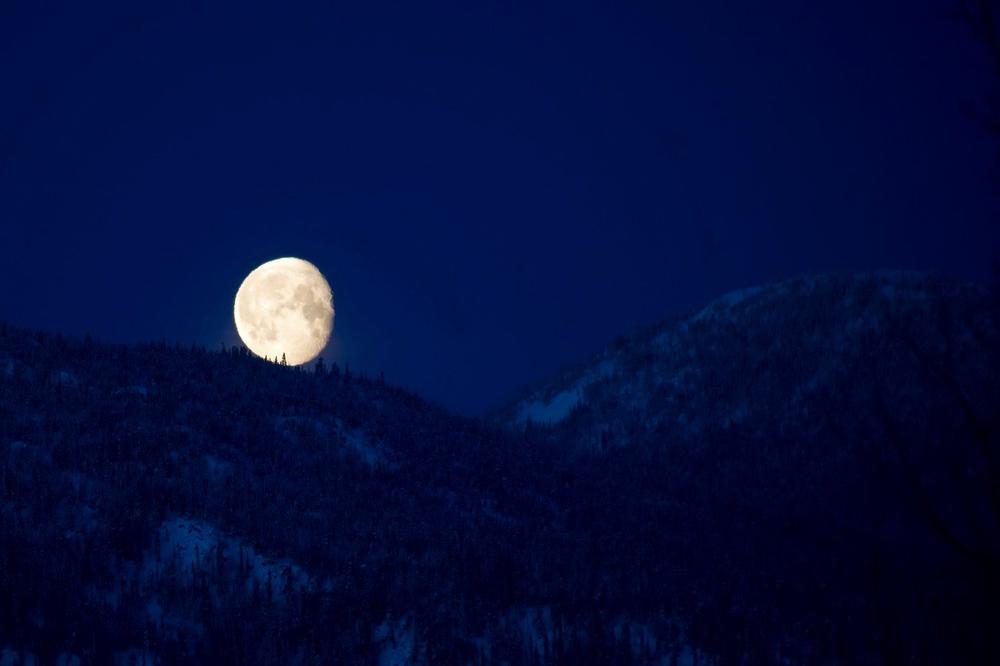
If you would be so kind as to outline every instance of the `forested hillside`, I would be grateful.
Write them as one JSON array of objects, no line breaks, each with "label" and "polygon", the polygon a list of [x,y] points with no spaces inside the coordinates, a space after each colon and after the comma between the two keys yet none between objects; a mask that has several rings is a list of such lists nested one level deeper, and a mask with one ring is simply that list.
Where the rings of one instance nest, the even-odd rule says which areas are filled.
[{"label": "forested hillside", "polygon": [[477,654],[470,637],[481,636],[502,612],[540,593],[528,574],[539,532],[559,523],[557,509],[540,491],[539,470],[552,468],[539,452],[512,456],[512,442],[465,419],[454,417],[406,392],[337,369],[304,371],[269,363],[238,350],[209,351],[153,345],[126,347],[81,342],[5,327],[0,332],[0,607],[2,646],[34,653],[47,663],[60,654],[76,655],[85,663],[110,663],[115,655],[142,655],[167,664],[193,658],[209,663],[329,663],[335,659],[365,663],[409,648],[431,660]]},{"label": "forested hillside", "polygon": [[47,663],[352,663],[673,664],[988,663],[1000,657],[1000,473],[997,299],[988,290],[920,276],[883,274],[800,280],[742,293],[615,343],[597,358],[531,391],[489,423],[456,417],[399,388],[337,368],[294,369],[252,357],[243,350],[109,345],[0,326],[0,649],[4,660]]}]

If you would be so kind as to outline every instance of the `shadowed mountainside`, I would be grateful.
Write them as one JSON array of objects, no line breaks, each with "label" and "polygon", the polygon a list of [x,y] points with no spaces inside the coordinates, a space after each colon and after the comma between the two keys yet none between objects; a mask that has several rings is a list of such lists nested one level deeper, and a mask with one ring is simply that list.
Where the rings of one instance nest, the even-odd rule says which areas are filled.
[{"label": "shadowed mountainside", "polygon": [[295,369],[268,363],[239,350],[102,345],[0,325],[0,651],[78,663],[565,663],[983,663],[995,658],[1000,576],[998,440],[1000,339],[995,295],[984,289],[912,273],[802,278],[726,296],[701,310],[615,342],[599,356],[531,391],[488,423],[455,417],[403,390],[335,368]]}]

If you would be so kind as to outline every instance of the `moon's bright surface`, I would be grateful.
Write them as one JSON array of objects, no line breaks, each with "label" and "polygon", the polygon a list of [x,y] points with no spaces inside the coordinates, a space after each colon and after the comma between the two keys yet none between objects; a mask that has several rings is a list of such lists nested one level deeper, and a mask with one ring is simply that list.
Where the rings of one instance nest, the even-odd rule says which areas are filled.
[{"label": "moon's bright surface", "polygon": [[257,355],[279,360],[283,353],[289,365],[301,365],[317,357],[328,342],[333,327],[334,311],[330,285],[318,269],[311,262],[291,257],[285,257],[266,262],[255,269],[244,279],[236,295],[234,306],[234,319],[239,336],[247,347]]}]

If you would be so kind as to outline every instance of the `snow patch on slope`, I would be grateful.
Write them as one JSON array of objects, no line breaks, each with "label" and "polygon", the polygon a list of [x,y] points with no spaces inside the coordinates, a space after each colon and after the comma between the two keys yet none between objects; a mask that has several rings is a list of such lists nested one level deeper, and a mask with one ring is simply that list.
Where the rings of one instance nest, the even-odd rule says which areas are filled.
[{"label": "snow patch on slope", "polygon": [[415,631],[412,624],[403,621],[395,622],[384,621],[374,629],[373,639],[381,645],[378,661],[379,666],[405,666],[414,662]]},{"label": "snow patch on slope", "polygon": [[[176,518],[163,522],[158,533],[157,548],[147,552],[142,564],[142,578],[147,581],[170,573],[186,583],[193,583],[197,572],[222,565],[239,577],[249,593],[255,584],[265,589],[269,583],[276,598],[281,599],[285,588],[307,588],[310,584],[309,576],[297,565],[287,560],[269,558],[259,553],[252,547],[234,538],[225,535],[209,524],[185,518]],[[158,614],[156,608],[149,608],[151,616]]]},{"label": "snow patch on slope", "polygon": [[582,389],[578,384],[570,389],[557,394],[546,402],[536,400],[523,404],[520,409],[517,420],[523,423],[530,421],[549,425],[557,423],[567,417],[582,399]]},{"label": "snow patch on slope", "polygon": [[370,467],[375,467],[379,464],[387,462],[387,453],[384,446],[378,442],[374,442],[360,429],[346,427],[342,422],[338,421],[338,428],[345,444],[347,449],[354,454],[364,463]]},{"label": "snow patch on slope", "polygon": [[36,666],[38,663],[37,657],[32,653],[28,652],[20,652],[9,648],[5,648],[0,653],[0,666]]},{"label": "snow patch on slope", "polygon": [[591,372],[585,374],[578,379],[568,388],[548,398],[541,397],[539,392],[534,399],[523,402],[518,409],[515,419],[515,423],[522,425],[529,421],[540,424],[553,425],[560,422],[569,416],[577,405],[583,401],[585,391],[588,386],[602,379],[614,375],[616,364],[613,359],[607,358],[595,366]]}]

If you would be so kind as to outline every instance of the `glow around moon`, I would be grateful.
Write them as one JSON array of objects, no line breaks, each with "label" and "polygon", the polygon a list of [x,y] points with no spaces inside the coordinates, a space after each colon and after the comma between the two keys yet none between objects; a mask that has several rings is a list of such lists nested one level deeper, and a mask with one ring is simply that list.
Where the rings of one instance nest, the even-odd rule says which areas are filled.
[{"label": "glow around moon", "polygon": [[289,365],[300,365],[316,358],[328,342],[333,327],[334,311],[331,287],[315,265],[302,259],[287,257],[266,262],[255,269],[244,279],[236,295],[234,306],[234,319],[239,336],[247,347],[257,355],[279,360],[283,353]]}]

